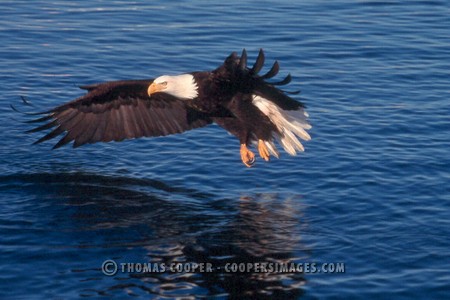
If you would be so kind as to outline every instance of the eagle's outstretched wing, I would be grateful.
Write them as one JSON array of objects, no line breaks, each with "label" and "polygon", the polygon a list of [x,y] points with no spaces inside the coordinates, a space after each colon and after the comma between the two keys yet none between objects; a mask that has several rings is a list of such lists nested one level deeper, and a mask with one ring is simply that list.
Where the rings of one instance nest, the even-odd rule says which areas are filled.
[{"label": "eagle's outstretched wing", "polygon": [[39,143],[56,137],[63,133],[66,133],[53,148],[58,148],[72,141],[75,148],[87,143],[118,141],[141,137],[152,137],[168,135],[204,126],[212,122],[207,116],[188,106],[186,102],[164,93],[155,94],[150,98],[146,92],[153,80],[128,80],[126,81],[115,81],[86,86],[82,86],[88,93],[79,98],[43,113],[43,117],[28,122],[48,122],[28,132],[35,132],[49,129],[53,129],[35,143]]},{"label": "eagle's outstretched wing", "polygon": [[278,151],[274,142],[275,139],[289,154],[294,155],[299,151],[305,151],[300,140],[311,140],[310,136],[307,132],[311,127],[308,121],[308,115],[305,110],[304,104],[289,97],[288,93],[277,87],[288,84],[291,80],[291,76],[287,75],[283,80],[276,82],[267,81],[279,73],[279,65],[277,61],[265,75],[259,75],[265,61],[264,53],[261,49],[252,68],[247,67],[247,55],[245,48],[240,57],[235,52],[230,55],[225,62],[225,68],[229,73],[234,82],[240,83],[238,92],[229,103],[228,108],[240,120],[229,119],[216,121],[220,125],[237,136],[242,144],[241,155],[244,165],[247,157],[253,158],[253,154],[249,154],[250,151],[246,149],[246,145],[249,141],[258,143],[258,149],[261,156],[268,161],[270,153],[278,158]]}]

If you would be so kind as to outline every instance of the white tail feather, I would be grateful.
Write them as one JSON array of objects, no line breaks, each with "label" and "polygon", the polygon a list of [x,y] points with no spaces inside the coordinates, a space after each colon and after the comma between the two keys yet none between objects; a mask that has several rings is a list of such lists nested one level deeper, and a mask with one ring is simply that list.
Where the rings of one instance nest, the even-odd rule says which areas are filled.
[{"label": "white tail feather", "polygon": [[[312,128],[307,119],[309,116],[307,112],[302,108],[288,111],[282,109],[274,103],[260,96],[254,95],[252,103],[259,108],[271,121],[277,128],[278,132],[273,134],[274,136],[285,150],[285,151],[291,155],[296,155],[297,151],[303,152],[304,148],[298,138],[302,139],[307,141],[311,139],[310,135],[305,131]],[[276,157],[278,157],[278,152],[275,145],[272,140],[268,141],[264,141],[270,152]]]}]

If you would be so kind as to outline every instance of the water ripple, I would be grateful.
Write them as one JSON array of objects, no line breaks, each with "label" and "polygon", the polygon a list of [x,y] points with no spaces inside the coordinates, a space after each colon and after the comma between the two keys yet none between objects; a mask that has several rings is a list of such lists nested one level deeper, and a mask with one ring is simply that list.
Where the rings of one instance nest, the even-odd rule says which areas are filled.
[{"label": "water ripple", "polygon": [[[2,137],[0,144],[0,216],[2,276],[0,298],[60,297],[127,298],[302,298],[350,297],[377,298],[382,294],[397,298],[445,298],[448,293],[448,269],[442,262],[448,258],[449,217],[449,124],[449,6],[443,1],[356,1],[293,1],[229,2],[207,7],[198,1],[189,2],[101,1],[80,2],[44,1],[38,5],[29,1],[4,1],[0,23],[2,92],[0,110]],[[148,77],[215,68],[231,52],[247,48],[250,61],[254,60],[260,47],[265,49],[267,61],[279,60],[282,74],[292,73],[294,79],[289,89],[303,91],[297,98],[307,104],[313,127],[305,152],[293,158],[285,154],[267,163],[259,159],[253,169],[244,168],[239,159],[239,142],[216,125],[173,136],[94,145],[50,151],[50,143],[30,146],[38,136],[23,133],[29,128],[24,118],[10,110],[10,103],[25,109],[43,110],[83,95],[76,86],[108,80]],[[100,271],[101,263],[109,258],[124,263],[210,262],[220,267],[227,263],[272,262],[346,262],[346,274],[263,273],[122,273],[109,278]],[[21,96],[27,97],[34,107],[21,107]]]}]

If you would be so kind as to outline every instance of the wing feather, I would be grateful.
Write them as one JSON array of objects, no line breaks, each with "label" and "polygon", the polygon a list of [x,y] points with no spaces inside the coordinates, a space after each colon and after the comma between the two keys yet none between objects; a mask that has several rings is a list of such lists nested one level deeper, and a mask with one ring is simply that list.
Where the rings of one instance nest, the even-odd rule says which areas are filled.
[{"label": "wing feather", "polygon": [[78,134],[78,135],[75,139],[74,143],[74,147],[78,147],[87,143],[91,140],[94,135],[99,123],[101,119],[102,118],[96,117],[93,113],[89,113],[87,114],[86,115],[85,122],[89,123],[87,128]]},{"label": "wing feather", "polygon": [[260,50],[255,63],[253,67],[250,72],[255,75],[259,73],[259,72],[262,68],[264,64],[265,60],[264,52],[261,48]]},{"label": "wing feather", "polygon": [[138,136],[145,136],[146,132],[147,132],[146,127],[146,126],[142,113],[142,111],[139,104],[137,104],[137,106],[135,110],[135,122],[138,133]]},{"label": "wing feather", "polygon": [[100,140],[102,136],[102,134],[104,134],[105,129],[107,125],[107,114],[110,112],[106,113],[105,113],[98,116],[98,123],[96,128],[93,134],[91,139],[86,142],[91,143],[92,143],[92,141]]},{"label": "wing feather", "polygon": [[49,133],[42,137],[33,144],[37,144],[53,138],[54,138],[64,132],[64,128],[63,130],[60,126],[58,126]]},{"label": "wing feather", "polygon": [[54,145],[52,149],[56,149],[61,147],[67,144],[73,140],[69,137],[69,133],[68,133]]},{"label": "wing feather", "polygon": [[98,132],[98,134],[96,134],[97,139],[96,140],[107,142],[113,141],[114,139],[115,130],[114,128],[116,121],[113,116],[114,113],[115,115],[115,110],[108,110],[110,111],[106,111],[103,115],[105,118],[105,128],[103,132]]},{"label": "wing feather", "polygon": [[288,74],[284,79],[278,82],[270,83],[273,85],[285,85],[291,82],[292,78],[290,74]]},{"label": "wing feather", "polygon": [[247,53],[245,49],[243,49],[239,62],[239,67],[242,71],[243,70],[247,67]]},{"label": "wing feather", "polygon": [[278,74],[279,70],[279,63],[276,61],[275,61],[272,67],[265,75],[264,75],[260,77],[264,79],[269,79],[273,77]]}]

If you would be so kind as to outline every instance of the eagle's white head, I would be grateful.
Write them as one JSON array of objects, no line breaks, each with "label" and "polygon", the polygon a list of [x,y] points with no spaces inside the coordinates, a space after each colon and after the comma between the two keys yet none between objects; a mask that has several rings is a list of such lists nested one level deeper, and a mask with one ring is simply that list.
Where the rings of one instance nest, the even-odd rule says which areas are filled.
[{"label": "eagle's white head", "polygon": [[159,77],[155,79],[149,87],[147,92],[150,98],[152,94],[161,92],[162,93],[166,93],[178,98],[186,100],[190,100],[196,98],[198,95],[198,88],[197,84],[193,75],[189,74],[183,74],[174,76],[164,75]]}]

